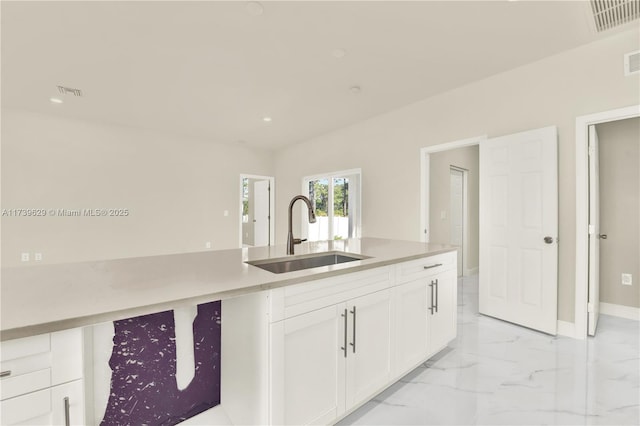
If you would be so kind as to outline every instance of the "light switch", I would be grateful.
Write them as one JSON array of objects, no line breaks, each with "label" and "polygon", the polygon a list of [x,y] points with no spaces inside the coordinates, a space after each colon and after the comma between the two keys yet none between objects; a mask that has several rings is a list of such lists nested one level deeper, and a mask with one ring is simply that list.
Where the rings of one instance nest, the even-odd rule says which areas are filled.
[{"label": "light switch", "polygon": [[225,217],[229,216],[229,212],[228,210],[224,210],[223,214]]},{"label": "light switch", "polygon": [[21,261],[24,262],[28,262],[30,260],[30,256],[29,253],[21,253]]},{"label": "light switch", "polygon": [[626,273],[622,273],[621,279],[622,285],[632,286],[632,274]]},{"label": "light switch", "polygon": [[211,243],[212,242],[208,241],[206,242],[205,243],[205,248],[210,249],[211,247]]},{"label": "light switch", "polygon": [[447,216],[446,211],[447,210],[442,210],[440,216],[441,220],[445,220]]},{"label": "light switch", "polygon": [[42,253],[35,253],[34,256],[35,261],[42,261],[43,255],[42,257]]}]

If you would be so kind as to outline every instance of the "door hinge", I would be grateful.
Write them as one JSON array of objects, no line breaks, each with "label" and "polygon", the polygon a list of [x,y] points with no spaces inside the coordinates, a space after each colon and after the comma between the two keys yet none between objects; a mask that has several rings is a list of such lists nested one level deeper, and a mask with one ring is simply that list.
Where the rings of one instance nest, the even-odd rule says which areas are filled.
[{"label": "door hinge", "polygon": [[595,154],[595,147],[591,146],[589,146],[588,151],[588,155],[590,155],[591,156]]},{"label": "door hinge", "polygon": [[595,225],[589,225],[588,227],[588,231],[589,235],[595,234]]}]

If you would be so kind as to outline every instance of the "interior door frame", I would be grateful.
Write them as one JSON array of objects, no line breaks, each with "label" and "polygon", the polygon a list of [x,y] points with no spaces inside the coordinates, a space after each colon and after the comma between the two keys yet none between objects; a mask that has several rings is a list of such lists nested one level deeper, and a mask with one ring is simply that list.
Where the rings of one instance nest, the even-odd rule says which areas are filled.
[{"label": "interior door frame", "polygon": [[587,305],[588,299],[589,241],[588,237],[589,215],[589,178],[588,139],[588,126],[631,118],[640,117],[640,104],[577,117],[576,124],[576,206],[575,263],[575,302],[574,331],[561,334],[568,335],[578,339],[586,339],[588,331]]},{"label": "interior door frame", "polygon": [[243,200],[243,180],[245,179],[268,180],[269,182],[269,237],[269,246],[275,245],[275,177],[249,174],[240,174],[239,183],[239,212],[238,216],[239,220],[239,228],[238,232],[239,238],[239,248],[243,247],[242,223]]},{"label": "interior door frame", "polygon": [[428,243],[430,238],[427,232],[429,221],[429,207],[430,201],[429,197],[430,161],[430,154],[465,147],[478,145],[489,137],[486,134],[465,139],[424,147],[420,149],[421,174],[420,175],[420,227],[419,231],[420,235],[420,241]]},{"label": "interior door frame", "polygon": [[462,276],[466,276],[469,275],[468,264],[468,232],[469,228],[468,217],[468,178],[469,170],[455,165],[450,165],[450,174],[452,170],[459,171],[462,175],[463,186],[462,195],[462,251],[461,256],[462,260],[461,264]]}]

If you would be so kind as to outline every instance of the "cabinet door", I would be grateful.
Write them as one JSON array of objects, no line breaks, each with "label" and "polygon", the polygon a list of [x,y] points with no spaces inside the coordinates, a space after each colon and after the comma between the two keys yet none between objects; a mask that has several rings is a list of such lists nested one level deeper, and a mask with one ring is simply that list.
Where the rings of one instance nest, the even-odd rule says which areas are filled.
[{"label": "cabinet door", "polygon": [[423,278],[399,286],[394,289],[395,311],[395,359],[394,376],[399,376],[409,371],[427,358],[427,316],[429,312],[427,308],[427,288],[428,279]]},{"label": "cabinet door", "polygon": [[346,402],[347,409],[369,398],[386,386],[391,378],[391,350],[392,346],[391,319],[391,290],[384,290],[351,300],[347,304],[349,318],[348,325],[348,338]]},{"label": "cabinet door", "polygon": [[344,303],[324,308],[271,324],[271,363],[272,367],[271,382],[271,424],[305,425],[310,424],[329,424],[345,411],[344,397],[345,351],[341,349],[345,342],[345,330]]},{"label": "cabinet door", "polygon": [[433,307],[428,316],[428,348],[429,356],[443,349],[449,342],[455,338],[457,327],[456,321],[457,315],[457,283],[456,270],[449,270],[430,278],[429,296],[429,307]]},{"label": "cabinet door", "polygon": [[82,425],[86,424],[84,416],[84,392],[82,379],[61,385],[52,387],[51,392],[52,420],[52,425]]},{"label": "cabinet door", "polygon": [[[84,417],[84,393],[82,380],[77,380],[66,384],[53,387],[2,401],[1,406],[1,415],[0,424],[7,425],[27,424],[32,425],[65,425],[67,417],[70,425],[82,425],[86,424]],[[66,409],[65,398],[69,398],[68,409]]]}]

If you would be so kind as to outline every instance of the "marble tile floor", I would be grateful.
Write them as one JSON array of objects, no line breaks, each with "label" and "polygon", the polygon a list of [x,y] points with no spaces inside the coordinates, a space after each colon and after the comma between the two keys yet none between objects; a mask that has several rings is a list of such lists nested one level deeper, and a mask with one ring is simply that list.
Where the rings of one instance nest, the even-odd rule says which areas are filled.
[{"label": "marble tile floor", "polygon": [[602,315],[595,338],[583,340],[551,336],[478,314],[478,285],[477,276],[458,280],[458,338],[444,350],[359,409],[341,421],[341,425],[640,425],[640,322]]}]

